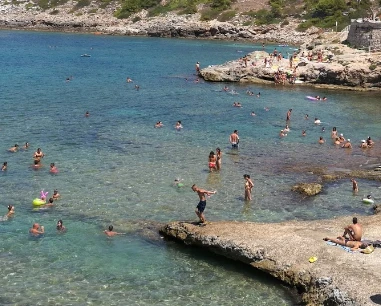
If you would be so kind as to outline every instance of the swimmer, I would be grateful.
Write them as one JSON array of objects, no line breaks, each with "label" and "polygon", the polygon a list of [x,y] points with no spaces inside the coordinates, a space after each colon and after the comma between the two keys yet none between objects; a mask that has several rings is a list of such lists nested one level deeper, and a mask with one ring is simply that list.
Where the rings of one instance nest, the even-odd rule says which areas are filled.
[{"label": "swimmer", "polygon": [[4,162],[2,166],[1,171],[6,171],[7,169],[7,162]]},{"label": "swimmer", "polygon": [[138,92],[140,88],[140,86],[136,85],[135,85],[135,88]]},{"label": "swimmer", "polygon": [[239,102],[234,102],[233,105],[235,107],[242,107],[241,103]]},{"label": "swimmer", "polygon": [[285,132],[289,132],[290,130],[288,125],[286,124],[285,128],[282,130]]},{"label": "swimmer", "polygon": [[339,138],[337,136],[334,142],[335,145],[340,145],[341,143]]},{"label": "swimmer", "polygon": [[41,235],[44,234],[44,226],[40,226],[38,223],[34,223],[32,227],[29,231],[29,233],[35,236]]},{"label": "swimmer", "polygon": [[267,111],[271,110],[267,107],[264,107],[265,112],[266,111]]},{"label": "swimmer", "polygon": [[255,112],[251,112],[251,116],[256,116]]},{"label": "swimmer", "polygon": [[352,147],[350,140],[351,139],[347,139],[346,143],[342,145],[342,148],[347,148],[351,149]]},{"label": "swimmer", "polygon": [[89,117],[90,115],[89,111],[86,111],[85,116],[85,117]]},{"label": "swimmer", "polygon": [[35,160],[39,160],[45,156],[43,152],[42,152],[40,148],[39,147],[35,153],[34,153],[33,157]]},{"label": "swimmer", "polygon": [[244,195],[245,193],[245,200],[251,200],[251,193],[254,186],[254,184],[251,179],[250,176],[251,175],[245,174],[243,176],[245,180],[244,191],[245,189]]},{"label": "swimmer", "polygon": [[179,188],[182,187],[183,187],[183,183],[181,183],[182,179],[176,178],[174,181],[174,186]]},{"label": "swimmer", "polygon": [[53,198],[49,198],[48,203],[47,203],[44,205],[42,206],[46,207],[50,207],[54,206],[54,199]]},{"label": "swimmer", "polygon": [[322,127],[322,132],[325,132],[325,127]]},{"label": "swimmer", "polygon": [[319,144],[324,144],[325,142],[325,141],[321,135],[318,141]]},{"label": "swimmer", "polygon": [[315,124],[319,124],[322,122],[317,118],[315,118],[314,122]]},{"label": "swimmer", "polygon": [[345,139],[342,133],[341,135],[340,133],[339,140],[341,143],[346,141],[345,140]]},{"label": "swimmer", "polygon": [[337,128],[335,127],[333,127],[331,134],[331,138],[336,139],[337,137]]},{"label": "swimmer", "polygon": [[308,120],[309,119],[309,115],[307,114],[305,114],[305,120]]},{"label": "swimmer", "polygon": [[132,79],[128,77],[126,79],[127,84],[128,83],[132,82]]},{"label": "swimmer", "polygon": [[226,92],[230,89],[226,86],[224,86],[223,90]]},{"label": "swimmer", "polygon": [[292,110],[293,109],[289,109],[287,112],[286,117],[286,121],[290,121]]},{"label": "swimmer", "polygon": [[259,98],[261,94],[259,91],[258,94],[257,93],[256,97]]},{"label": "swimmer", "polygon": [[61,232],[66,230],[66,228],[63,224],[63,222],[60,218],[60,220],[58,220],[56,228],[58,231],[62,231]]},{"label": "swimmer", "polygon": [[60,198],[60,194],[59,194],[57,189],[55,189],[53,193],[53,196],[52,196],[54,200],[56,200]]},{"label": "swimmer", "polygon": [[17,145],[16,143],[14,146],[8,149],[8,151],[13,153],[18,151],[19,147],[18,143]]},{"label": "swimmer", "polygon": [[208,158],[208,163],[209,171],[212,172],[213,170],[217,170],[216,164],[217,160],[215,153],[212,151],[211,151]]},{"label": "swimmer", "polygon": [[200,63],[198,62],[196,62],[195,69],[196,69],[196,73],[199,74],[200,70]]},{"label": "swimmer", "polygon": [[8,211],[6,215],[7,218],[12,217],[14,215],[15,211],[15,209],[13,205],[8,205]]},{"label": "swimmer", "polygon": [[54,174],[58,173],[58,170],[56,166],[55,167],[55,163],[51,163],[50,166],[50,173],[54,173]]},{"label": "swimmer", "polygon": [[367,145],[369,148],[373,146],[374,145],[374,141],[372,140],[370,136],[367,138]]},{"label": "swimmer", "polygon": [[352,178],[350,181],[352,182],[352,186],[353,192],[358,192],[358,190],[359,190],[357,181]]},{"label": "swimmer", "polygon": [[108,230],[104,230],[104,232],[107,236],[111,237],[117,235],[123,235],[126,233],[120,233],[113,231],[113,227],[111,224],[108,228]]},{"label": "swimmer", "polygon": [[362,140],[360,146],[360,148],[368,148],[368,144],[367,146],[366,140]]},{"label": "swimmer", "polygon": [[160,121],[156,122],[156,123],[154,127],[156,128],[160,128],[164,126],[162,122]]},{"label": "swimmer", "polygon": [[328,99],[324,96],[321,100],[326,101]]},{"label": "swimmer", "polygon": [[177,121],[175,127],[176,130],[179,131],[183,128],[181,121]]},{"label": "swimmer", "polygon": [[220,148],[218,148],[220,147],[216,148],[216,159],[217,157],[216,165],[216,169],[219,170],[221,169],[222,159],[222,152]]},{"label": "swimmer", "polygon": [[285,130],[280,130],[279,137],[284,137],[288,135],[283,131]]},{"label": "swimmer", "polygon": [[306,131],[304,130],[302,130],[302,136],[306,136]]},{"label": "swimmer", "polygon": [[238,148],[239,142],[238,130],[234,130],[234,132],[230,135],[229,140],[232,146],[232,148]]},{"label": "swimmer", "polygon": [[29,148],[29,144],[27,141],[23,147],[24,151],[25,150]]}]

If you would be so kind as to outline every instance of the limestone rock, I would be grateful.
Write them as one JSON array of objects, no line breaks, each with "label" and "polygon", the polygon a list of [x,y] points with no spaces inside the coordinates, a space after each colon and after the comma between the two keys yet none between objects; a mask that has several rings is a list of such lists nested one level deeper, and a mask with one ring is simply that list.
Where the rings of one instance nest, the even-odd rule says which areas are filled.
[{"label": "limestone rock", "polygon": [[292,191],[295,191],[305,195],[310,196],[316,195],[320,193],[322,189],[322,185],[317,183],[300,183],[292,187]]}]

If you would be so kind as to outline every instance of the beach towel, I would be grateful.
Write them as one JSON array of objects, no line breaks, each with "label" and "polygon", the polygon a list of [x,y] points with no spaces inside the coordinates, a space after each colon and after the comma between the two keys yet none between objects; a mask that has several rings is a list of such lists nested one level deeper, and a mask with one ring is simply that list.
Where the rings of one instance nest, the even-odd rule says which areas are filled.
[{"label": "beach towel", "polygon": [[339,245],[331,241],[326,241],[326,244],[329,245],[336,246],[341,248],[345,251],[349,253],[353,253],[356,251],[352,251],[351,248],[350,248],[346,246]]}]

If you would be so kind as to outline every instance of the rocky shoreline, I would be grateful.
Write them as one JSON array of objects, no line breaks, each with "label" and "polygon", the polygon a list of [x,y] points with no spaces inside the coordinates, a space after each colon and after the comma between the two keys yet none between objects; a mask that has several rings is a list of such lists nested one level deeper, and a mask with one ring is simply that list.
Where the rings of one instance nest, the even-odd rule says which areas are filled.
[{"label": "rocky shoreline", "polygon": [[[271,275],[290,286],[297,289],[303,302],[308,305],[375,305],[381,303],[381,293],[379,286],[381,279],[381,271],[379,267],[381,263],[380,249],[376,249],[372,254],[350,253],[337,246],[328,245],[322,238],[327,237],[335,237],[343,232],[343,227],[352,222],[351,218],[345,217],[332,220],[305,221],[301,222],[294,221],[272,224],[227,221],[213,222],[201,227],[193,222],[173,222],[162,227],[161,233],[168,238],[178,241],[187,245],[205,248],[213,252],[231,259],[242,262]],[[375,240],[380,239],[381,233],[381,215],[373,216],[359,217],[365,229],[366,239]],[[317,257],[316,262],[309,262],[310,257]]]},{"label": "rocky shoreline", "polygon": [[71,1],[51,9],[43,10],[35,6],[31,1],[18,1],[18,4],[12,4],[3,0],[0,0],[0,28],[7,29],[17,29],[49,31],[79,32],[116,35],[187,38],[234,40],[257,42],[272,42],[299,45],[305,42],[311,42],[319,36],[316,31],[299,32],[295,31],[298,23],[292,20],[286,25],[277,24],[264,26],[243,26],[244,17],[238,17],[231,22],[220,22],[216,20],[208,21],[200,21],[200,14],[178,15],[174,13],[169,13],[164,16],[148,17],[148,12],[144,10],[126,19],[118,19],[112,15],[118,8],[118,4],[111,3],[105,8],[100,8],[95,2],[86,7],[73,10],[77,2]]}]

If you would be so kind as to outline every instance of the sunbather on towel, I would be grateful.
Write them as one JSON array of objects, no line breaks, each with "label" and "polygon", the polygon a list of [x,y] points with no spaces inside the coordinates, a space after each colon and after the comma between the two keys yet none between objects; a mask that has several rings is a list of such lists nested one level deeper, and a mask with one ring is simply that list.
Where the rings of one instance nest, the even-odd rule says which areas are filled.
[{"label": "sunbather on towel", "polygon": [[330,241],[339,245],[345,246],[350,248],[352,252],[353,251],[360,249],[365,249],[367,246],[368,245],[360,241],[353,241],[346,239],[342,237],[337,238],[329,238],[327,237],[322,240],[326,241]]}]

